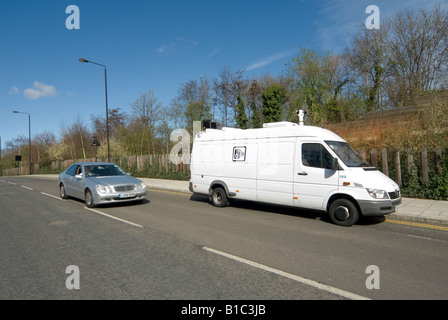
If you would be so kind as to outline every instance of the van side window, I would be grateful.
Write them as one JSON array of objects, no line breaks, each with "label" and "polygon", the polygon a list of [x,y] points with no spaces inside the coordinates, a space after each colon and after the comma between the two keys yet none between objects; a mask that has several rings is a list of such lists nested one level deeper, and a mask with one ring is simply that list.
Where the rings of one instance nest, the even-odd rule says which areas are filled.
[{"label": "van side window", "polygon": [[318,143],[303,143],[302,146],[302,164],[309,167],[314,167],[318,168],[331,169],[332,157],[330,153],[328,152],[324,146]]}]

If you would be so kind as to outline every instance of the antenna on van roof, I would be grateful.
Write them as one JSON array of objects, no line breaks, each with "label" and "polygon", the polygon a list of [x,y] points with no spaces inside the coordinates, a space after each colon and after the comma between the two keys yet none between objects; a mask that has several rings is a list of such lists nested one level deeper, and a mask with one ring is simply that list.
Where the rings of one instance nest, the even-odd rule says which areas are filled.
[{"label": "antenna on van roof", "polygon": [[306,111],[305,111],[301,109],[302,110],[299,110],[296,112],[299,117],[299,124],[300,126],[304,126],[304,117],[306,113]]}]

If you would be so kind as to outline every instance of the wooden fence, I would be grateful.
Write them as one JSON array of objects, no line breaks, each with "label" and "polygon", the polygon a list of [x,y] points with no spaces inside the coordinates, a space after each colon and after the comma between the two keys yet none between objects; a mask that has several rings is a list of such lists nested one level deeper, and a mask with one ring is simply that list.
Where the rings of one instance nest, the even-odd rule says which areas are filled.
[{"label": "wooden fence", "polygon": [[[387,150],[383,149],[379,152],[375,149],[368,152],[369,160],[366,156],[366,152],[362,150],[361,154],[365,160],[368,160],[372,166],[379,168],[385,175],[390,176],[390,171],[394,170],[393,178],[400,187],[402,186],[402,179],[403,165],[408,173],[412,171],[413,167],[417,167],[420,174],[420,177],[423,183],[429,183],[429,176],[430,168],[433,168],[434,174],[441,174],[443,170],[448,170],[448,168],[443,168],[442,157],[443,152],[442,148],[438,148],[433,151],[431,157],[429,155],[428,149],[424,148],[419,151],[417,155],[410,149],[404,152],[394,151],[392,155],[389,155]],[[401,162],[404,157],[406,159],[404,164]],[[433,165],[430,164],[430,158],[432,158]],[[389,167],[391,163],[393,167]],[[392,156],[392,161],[389,160]]]},{"label": "wooden fence", "polygon": [[[417,167],[421,179],[423,183],[427,183],[429,179],[429,173],[431,169],[435,174],[440,174],[444,170],[448,170],[448,168],[443,168],[443,164],[442,160],[443,152],[442,147],[430,152],[426,149],[422,149],[416,155],[410,149],[404,152],[395,151],[391,156],[385,148],[380,151],[375,150],[365,151],[361,151],[361,156],[373,166],[379,168],[382,172],[396,181],[399,186],[402,186],[403,169],[408,173],[411,172],[413,166]],[[190,168],[189,164],[183,164],[176,165],[171,162],[169,155],[142,155],[140,156],[127,156],[112,158],[111,162],[116,163],[126,171],[131,173],[136,176],[166,178],[181,180],[187,180]],[[60,173],[72,164],[76,162],[94,162],[94,159],[85,159],[58,161],[51,162],[50,166],[40,168],[37,164],[33,164],[32,173]],[[29,166],[23,166],[16,168],[4,169],[2,173],[4,176],[11,175],[25,175],[29,174]]]},{"label": "wooden fence", "polygon": [[[143,177],[150,177],[167,178],[179,180],[183,180],[188,179],[190,165],[181,163],[177,165],[171,162],[170,155],[161,155],[152,155],[126,156],[111,158],[111,162],[115,163],[133,175]],[[40,166],[34,163],[32,170],[33,173],[42,173],[53,174],[62,172],[72,164],[78,162],[95,162],[95,158],[88,158],[86,159],[79,159],[59,161],[53,161],[50,165],[44,166]],[[29,174],[29,166],[20,166],[22,167],[4,169],[2,173],[4,176],[23,175]],[[104,159],[99,159],[99,161],[104,161]]]}]

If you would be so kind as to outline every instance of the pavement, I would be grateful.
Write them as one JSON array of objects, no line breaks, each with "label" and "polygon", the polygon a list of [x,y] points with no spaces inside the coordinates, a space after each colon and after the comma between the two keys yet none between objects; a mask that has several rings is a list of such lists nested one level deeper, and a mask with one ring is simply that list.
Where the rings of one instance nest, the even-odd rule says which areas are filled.
[{"label": "pavement", "polygon": [[[448,225],[448,201],[429,200],[410,198],[402,198],[402,203],[395,213],[387,215],[388,219],[400,220],[407,221],[440,225]],[[141,180],[145,183],[148,189],[160,190],[183,193],[191,194],[188,187],[189,183],[188,181],[179,181],[159,179],[139,178]],[[37,177],[57,180],[59,175],[51,174],[45,175],[34,175],[30,177]]]}]

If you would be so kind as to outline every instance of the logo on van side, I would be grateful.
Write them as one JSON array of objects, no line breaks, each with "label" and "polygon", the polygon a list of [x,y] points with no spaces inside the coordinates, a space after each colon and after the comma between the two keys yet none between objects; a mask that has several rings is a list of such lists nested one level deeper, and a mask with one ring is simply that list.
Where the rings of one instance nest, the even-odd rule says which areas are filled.
[{"label": "logo on van side", "polygon": [[237,161],[244,162],[246,158],[246,147],[234,147],[233,150],[233,159],[231,159],[235,162]]}]

